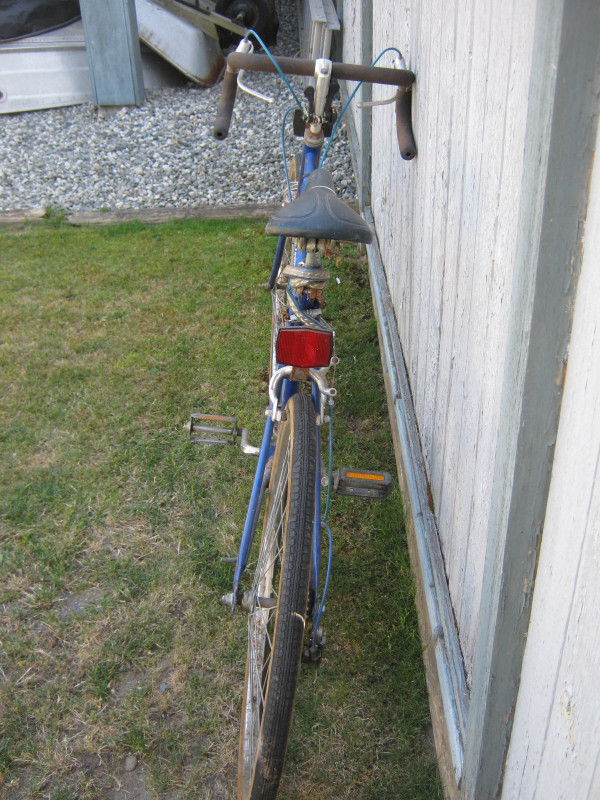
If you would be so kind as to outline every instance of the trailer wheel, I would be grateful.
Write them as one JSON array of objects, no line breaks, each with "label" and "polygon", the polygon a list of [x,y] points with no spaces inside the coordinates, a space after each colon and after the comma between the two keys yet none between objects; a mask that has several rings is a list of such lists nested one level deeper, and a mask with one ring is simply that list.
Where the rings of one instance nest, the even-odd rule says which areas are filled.
[{"label": "trailer wheel", "polygon": [[[215,11],[220,14],[238,22],[245,27],[254,30],[268,46],[275,44],[279,22],[273,0],[217,0]],[[219,38],[221,47],[225,48],[239,41],[239,37],[229,31],[219,28]]]}]

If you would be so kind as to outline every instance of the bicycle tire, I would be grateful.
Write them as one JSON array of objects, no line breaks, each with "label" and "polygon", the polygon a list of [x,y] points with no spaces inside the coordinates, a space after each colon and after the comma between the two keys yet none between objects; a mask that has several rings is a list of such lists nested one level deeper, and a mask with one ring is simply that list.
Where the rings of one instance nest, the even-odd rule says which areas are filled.
[{"label": "bicycle tire", "polygon": [[274,457],[257,566],[248,602],[248,653],[244,686],[238,769],[238,800],[275,800],[285,759],[303,647],[309,585],[316,477],[317,437],[315,410],[309,395],[294,394],[286,404],[286,419],[280,424]]}]

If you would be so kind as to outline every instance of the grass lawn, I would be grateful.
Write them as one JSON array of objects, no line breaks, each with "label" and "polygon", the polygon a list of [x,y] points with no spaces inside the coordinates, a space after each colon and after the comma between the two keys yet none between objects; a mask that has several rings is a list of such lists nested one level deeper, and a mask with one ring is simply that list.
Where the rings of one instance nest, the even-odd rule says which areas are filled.
[{"label": "grass lawn", "polygon": [[[246,620],[242,612],[232,615],[217,600],[230,589],[231,571],[219,559],[236,553],[255,460],[233,449],[190,446],[182,428],[192,410],[237,416],[258,444],[264,415],[271,300],[264,288],[275,244],[261,235],[262,224],[190,222],[153,227],[134,224],[103,229],[70,227],[58,221],[26,229],[0,232],[0,797],[51,800],[233,798],[235,794],[238,730],[245,659]],[[280,799],[431,800],[442,796],[431,741],[429,714],[400,498],[397,490],[382,504],[334,497],[329,518],[334,537],[334,566],[325,624],[329,641],[320,668],[303,667]],[[337,330],[336,468],[340,466],[395,470],[366,264],[350,250],[333,267],[327,315]]]}]

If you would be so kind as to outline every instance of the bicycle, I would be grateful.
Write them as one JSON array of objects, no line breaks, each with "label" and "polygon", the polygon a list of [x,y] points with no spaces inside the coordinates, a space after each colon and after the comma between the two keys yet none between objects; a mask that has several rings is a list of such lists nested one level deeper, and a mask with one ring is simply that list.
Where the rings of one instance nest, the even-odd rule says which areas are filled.
[{"label": "bicycle", "polygon": [[[250,447],[246,429],[238,429],[236,418],[193,413],[187,427],[193,442],[230,445],[240,439],[242,452],[259,456],[239,550],[234,562],[233,591],[222,599],[232,610],[239,606],[248,613],[248,651],[243,695],[238,770],[238,799],[243,800],[270,800],[276,797],[284,763],[301,660],[318,663],[326,640],[321,621],[331,573],[332,536],[327,520],[332,490],[352,496],[383,497],[392,489],[391,477],[385,473],[342,469],[333,474],[333,407],[336,391],[327,374],[337,366],[334,331],[323,317],[325,306],[324,289],[331,274],[322,260],[335,240],[369,244],[373,233],[361,216],[336,196],[331,176],[322,165],[328,149],[322,150],[325,136],[333,136],[354,92],[339,118],[332,104],[338,90],[337,78],[398,86],[395,98],[398,141],[403,158],[410,159],[416,154],[410,114],[410,90],[415,77],[398,58],[393,69],[342,64],[323,59],[273,58],[261,41],[267,55],[256,55],[247,37],[229,57],[214,129],[215,138],[224,139],[229,131],[240,74],[246,70],[280,73],[297,101],[293,131],[303,137],[303,149],[286,170],[287,201],[267,224],[266,233],[279,237],[268,286],[273,295],[273,308],[268,405],[261,447]],[[241,583],[264,504],[262,537],[251,587],[242,592]],[[301,105],[284,74],[312,76],[316,85],[305,88],[306,103]],[[329,463],[326,477],[322,466],[320,430],[329,423]],[[328,532],[329,550],[322,593],[320,588],[322,528]],[[327,485],[327,500],[322,514],[320,485]]]}]

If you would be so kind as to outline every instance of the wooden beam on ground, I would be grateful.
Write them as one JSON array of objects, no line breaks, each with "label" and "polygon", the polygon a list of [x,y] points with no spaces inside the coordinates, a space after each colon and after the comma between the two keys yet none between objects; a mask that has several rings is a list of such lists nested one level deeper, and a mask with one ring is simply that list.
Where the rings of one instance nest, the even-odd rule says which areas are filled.
[{"label": "wooden beam on ground", "polygon": [[[89,210],[67,213],[63,216],[66,222],[75,226],[88,225],[113,225],[137,221],[146,224],[160,224],[172,221],[195,219],[199,220],[206,219],[216,220],[247,219],[268,220],[280,208],[280,204],[241,204],[237,205],[202,205],[193,207],[179,208],[166,207],[143,209],[99,210]],[[35,208],[33,209],[0,212],[0,228],[14,227],[43,221],[48,217],[46,208]],[[351,207],[357,210],[357,203],[350,203]]]},{"label": "wooden beam on ground", "polygon": [[280,208],[280,204],[247,204],[243,205],[206,205],[184,208],[127,209],[107,211],[81,211],[68,214],[66,219],[72,225],[111,225],[136,221],[148,224],[159,224],[171,221],[194,219],[212,219],[216,220],[241,219],[263,219],[267,220]]}]

